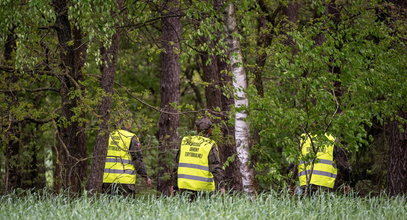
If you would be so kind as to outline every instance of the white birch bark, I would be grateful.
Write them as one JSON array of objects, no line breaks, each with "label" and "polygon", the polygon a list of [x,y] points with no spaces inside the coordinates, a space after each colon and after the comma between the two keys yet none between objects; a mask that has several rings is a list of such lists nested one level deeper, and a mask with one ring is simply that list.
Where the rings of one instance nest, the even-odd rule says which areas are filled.
[{"label": "white birch bark", "polygon": [[248,99],[246,94],[247,82],[245,70],[243,66],[243,61],[240,46],[240,41],[238,37],[236,37],[237,29],[235,13],[235,9],[233,4],[228,4],[227,13],[226,24],[230,40],[230,53],[231,70],[234,78],[233,82],[234,90],[236,114],[235,117],[235,135],[237,155],[240,163],[240,168],[239,168],[242,178],[243,191],[250,194],[254,193],[254,172],[250,165],[249,156],[249,128],[248,124],[245,120],[247,116],[246,110],[238,109],[242,107],[244,108],[248,106]]}]

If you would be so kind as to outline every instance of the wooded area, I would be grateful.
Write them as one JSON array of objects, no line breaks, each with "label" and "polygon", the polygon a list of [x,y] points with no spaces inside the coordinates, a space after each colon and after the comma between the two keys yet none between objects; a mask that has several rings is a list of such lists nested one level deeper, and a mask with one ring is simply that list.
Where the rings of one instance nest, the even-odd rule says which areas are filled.
[{"label": "wooded area", "polygon": [[124,119],[134,119],[133,131],[140,139],[147,168],[157,192],[168,194],[175,155],[182,137],[195,132],[194,120],[205,115],[216,123],[212,138],[218,143],[221,159],[225,167],[227,189],[250,193],[264,191],[286,189],[298,184],[291,167],[300,161],[300,136],[305,133],[319,135],[329,133],[337,138],[336,145],[342,150],[338,156],[347,162],[348,171],[340,171],[335,188],[344,190],[347,186],[361,194],[386,192],[390,195],[407,194],[407,188],[407,19],[407,1],[397,0],[180,0],[0,0],[0,121],[1,125],[0,172],[0,193],[8,193],[15,189],[48,189],[58,192],[65,190],[78,193],[87,190],[101,191],[104,162],[107,149],[109,132],[120,127]]}]

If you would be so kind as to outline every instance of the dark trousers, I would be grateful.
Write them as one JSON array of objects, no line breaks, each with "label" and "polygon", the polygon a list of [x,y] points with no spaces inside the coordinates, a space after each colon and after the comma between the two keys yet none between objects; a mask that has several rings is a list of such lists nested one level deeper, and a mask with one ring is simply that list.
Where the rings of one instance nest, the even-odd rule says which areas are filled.
[{"label": "dark trousers", "polygon": [[182,197],[186,197],[190,203],[191,202],[195,201],[198,197],[208,198],[211,194],[212,196],[213,192],[200,191],[196,191],[184,189],[180,189],[179,192],[179,193]]},{"label": "dark trousers", "polygon": [[116,195],[131,196],[135,194],[135,186],[131,184],[127,184],[111,183],[103,183],[102,188],[103,193],[107,194]]},{"label": "dark trousers", "polygon": [[322,186],[311,184],[307,186],[301,186],[301,194],[306,195],[313,195],[324,192],[329,192],[333,191],[329,188]]}]

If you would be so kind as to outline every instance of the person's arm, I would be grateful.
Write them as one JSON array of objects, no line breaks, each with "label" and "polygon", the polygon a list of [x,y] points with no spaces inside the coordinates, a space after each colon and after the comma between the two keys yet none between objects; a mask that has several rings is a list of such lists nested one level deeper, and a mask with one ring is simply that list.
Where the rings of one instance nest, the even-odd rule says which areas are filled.
[{"label": "person's arm", "polygon": [[173,188],[173,190],[178,190],[177,179],[178,179],[177,174],[178,170],[178,166],[180,154],[180,150],[178,150],[175,158],[175,161],[172,174],[171,175],[171,181]]},{"label": "person's arm", "polygon": [[346,152],[343,148],[340,147],[335,145],[334,148],[333,157],[340,174],[342,175],[343,181],[348,182],[350,181],[350,177],[352,169],[348,160],[348,156]]},{"label": "person's arm", "polygon": [[224,191],[225,184],[224,183],[224,171],[221,164],[219,156],[219,153],[216,145],[213,145],[213,146],[209,154],[208,161],[209,159],[209,171],[213,174],[217,187],[220,191]]},{"label": "person's arm", "polygon": [[298,177],[298,165],[294,163],[290,163],[288,166],[287,173],[292,174],[290,181],[290,184],[295,184],[295,181]]},{"label": "person's arm", "polygon": [[146,179],[146,181],[147,185],[151,185],[151,181],[147,174],[147,173],[143,159],[142,151],[141,149],[141,145],[137,139],[137,137],[133,137],[131,141],[130,147],[129,151],[132,159],[132,161],[134,164],[135,165],[137,174]]}]

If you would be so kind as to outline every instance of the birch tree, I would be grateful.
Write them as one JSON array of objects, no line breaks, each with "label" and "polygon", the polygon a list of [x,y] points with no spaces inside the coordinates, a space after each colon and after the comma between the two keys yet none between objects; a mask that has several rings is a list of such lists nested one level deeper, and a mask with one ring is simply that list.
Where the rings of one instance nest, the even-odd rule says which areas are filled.
[{"label": "birch tree", "polygon": [[235,135],[237,154],[240,165],[240,171],[242,178],[243,191],[250,194],[255,192],[253,181],[254,183],[254,171],[250,165],[249,154],[249,126],[245,120],[247,117],[247,113],[246,109],[248,106],[248,100],[246,92],[247,84],[247,80],[245,70],[243,66],[243,61],[240,46],[240,40],[239,42],[235,13],[235,8],[233,4],[230,4],[227,8],[226,26],[230,37],[230,55],[231,70],[234,77],[233,84],[234,90],[236,114],[235,115]]}]

